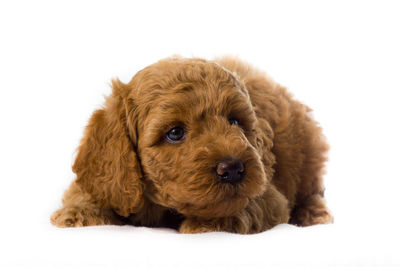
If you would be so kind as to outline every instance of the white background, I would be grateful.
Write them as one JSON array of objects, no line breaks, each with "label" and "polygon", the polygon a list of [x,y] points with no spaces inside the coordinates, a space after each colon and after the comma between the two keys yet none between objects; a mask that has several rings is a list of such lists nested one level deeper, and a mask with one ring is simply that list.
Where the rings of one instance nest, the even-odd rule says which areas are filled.
[{"label": "white background", "polygon": [[[209,265],[236,266],[264,265],[343,266],[399,266],[399,212],[400,196],[399,154],[400,26],[400,9],[395,1],[275,1],[108,1],[0,1],[0,8],[0,222],[0,265],[69,266],[73,265],[120,266],[126,265],[173,266]],[[322,126],[331,146],[330,159],[325,182],[328,205],[336,218],[333,225],[302,228],[284,225],[258,235],[245,236],[223,233],[196,235],[180,235],[171,230],[128,227],[95,227],[76,229],[58,229],[50,225],[49,216],[60,204],[62,194],[74,177],[71,169],[75,150],[91,112],[102,104],[105,95],[110,94],[110,78],[117,77],[127,83],[137,71],[158,60],[174,54],[209,58],[228,54],[237,55],[264,70],[277,81],[286,86],[299,99],[314,109],[315,116]]]}]

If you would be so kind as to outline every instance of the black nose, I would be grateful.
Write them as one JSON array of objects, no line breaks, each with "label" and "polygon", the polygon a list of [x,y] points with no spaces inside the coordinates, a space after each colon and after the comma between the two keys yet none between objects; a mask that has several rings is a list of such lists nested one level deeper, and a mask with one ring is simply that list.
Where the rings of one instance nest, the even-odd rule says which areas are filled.
[{"label": "black nose", "polygon": [[232,159],[226,159],[218,163],[216,167],[216,173],[221,182],[233,184],[240,182],[244,177],[244,166],[243,164],[240,160],[231,158]]}]

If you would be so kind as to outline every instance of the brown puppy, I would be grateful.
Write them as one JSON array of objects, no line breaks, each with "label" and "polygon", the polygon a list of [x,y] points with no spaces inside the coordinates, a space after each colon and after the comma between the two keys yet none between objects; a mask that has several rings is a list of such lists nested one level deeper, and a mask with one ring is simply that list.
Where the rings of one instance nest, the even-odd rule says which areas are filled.
[{"label": "brown puppy", "polygon": [[213,231],[225,231],[245,234],[261,232],[281,223],[291,223],[304,226],[332,222],[332,217],[326,207],[323,197],[322,174],[328,148],[321,133],[321,129],[308,113],[310,108],[292,99],[286,90],[266,77],[263,73],[237,59],[225,58],[209,61],[195,58],[185,59],[176,57],[163,60],[138,72],[127,85],[117,80],[113,81],[113,93],[107,99],[104,108],[94,112],[84,133],[73,168],[77,177],[65,194],[63,200],[63,207],[52,215],[51,222],[58,226],[79,226],[129,223],[135,225],[176,227],[181,233],[193,233]]}]

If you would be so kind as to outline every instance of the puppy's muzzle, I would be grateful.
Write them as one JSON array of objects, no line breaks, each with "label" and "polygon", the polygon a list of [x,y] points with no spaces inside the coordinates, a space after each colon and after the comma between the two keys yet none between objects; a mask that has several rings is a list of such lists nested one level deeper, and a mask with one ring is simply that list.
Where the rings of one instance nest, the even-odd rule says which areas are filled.
[{"label": "puppy's muzzle", "polygon": [[216,169],[216,173],[217,177],[220,181],[221,182],[226,183],[235,184],[243,180],[243,179],[245,175],[245,169],[243,163],[238,159],[233,158],[229,158],[221,161],[217,164]]}]

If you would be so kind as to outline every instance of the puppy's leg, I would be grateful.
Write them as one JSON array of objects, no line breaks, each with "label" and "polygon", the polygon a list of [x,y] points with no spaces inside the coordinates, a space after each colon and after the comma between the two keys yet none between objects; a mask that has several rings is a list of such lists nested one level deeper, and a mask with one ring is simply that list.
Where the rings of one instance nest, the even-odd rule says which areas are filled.
[{"label": "puppy's leg", "polygon": [[324,224],[333,222],[333,217],[326,206],[326,203],[323,195],[324,189],[323,183],[324,165],[326,158],[325,152],[329,149],[323,137],[320,129],[312,121],[308,121],[305,128],[309,132],[303,140],[306,145],[304,148],[304,152],[306,153],[306,157],[298,186],[298,189],[291,213],[290,223],[300,226],[308,226],[316,224]]},{"label": "puppy's leg", "polygon": [[123,223],[115,213],[111,209],[103,208],[93,200],[89,194],[85,192],[74,182],[73,182],[70,187],[65,193],[63,199],[63,207],[52,214],[51,219],[51,223],[59,227],[72,227],[83,226],[98,225],[113,224],[122,225]]},{"label": "puppy's leg", "polygon": [[305,199],[300,201],[300,203],[295,206],[291,213],[290,223],[300,226],[310,226],[316,224],[325,224],[333,222],[333,217],[326,206],[324,198],[321,194],[315,194],[310,196]]},{"label": "puppy's leg", "polygon": [[282,223],[287,223],[289,219],[289,214],[288,203],[285,197],[272,185],[271,185],[264,194],[264,195],[252,200],[250,200],[248,206],[243,210],[231,217],[218,218],[208,219],[193,217],[186,218],[182,223],[179,230],[182,233],[197,233],[217,231],[231,232],[243,234],[249,234],[262,232],[275,226]]},{"label": "puppy's leg", "polygon": [[305,166],[306,171],[299,185],[299,188],[295,202],[293,203],[293,207],[291,213],[290,223],[300,226],[310,226],[316,224],[325,224],[333,222],[333,217],[327,207],[323,194],[324,189],[323,188],[322,178],[323,170],[322,165],[323,160],[320,158],[309,162]]},{"label": "puppy's leg", "polygon": [[333,222],[333,217],[327,207],[323,194],[324,190],[323,181],[323,164],[325,160],[323,153],[325,151],[324,144],[321,140],[319,144],[315,142],[314,146],[310,144],[306,163],[305,161],[304,169],[301,180],[299,184],[296,199],[293,204],[291,214],[290,223],[300,226],[308,226],[316,224],[325,224]]},{"label": "puppy's leg", "polygon": [[290,223],[302,226],[308,226],[316,224],[324,224],[333,222],[333,218],[326,205],[323,193],[324,191],[323,180],[324,170],[324,166],[327,159],[326,152],[328,151],[329,147],[322,133],[322,130],[310,115],[307,112],[307,116],[299,117],[299,122],[298,129],[302,129],[303,133],[298,141],[298,142],[303,144],[302,151],[305,155],[301,170],[294,201],[291,202],[292,207]]}]

